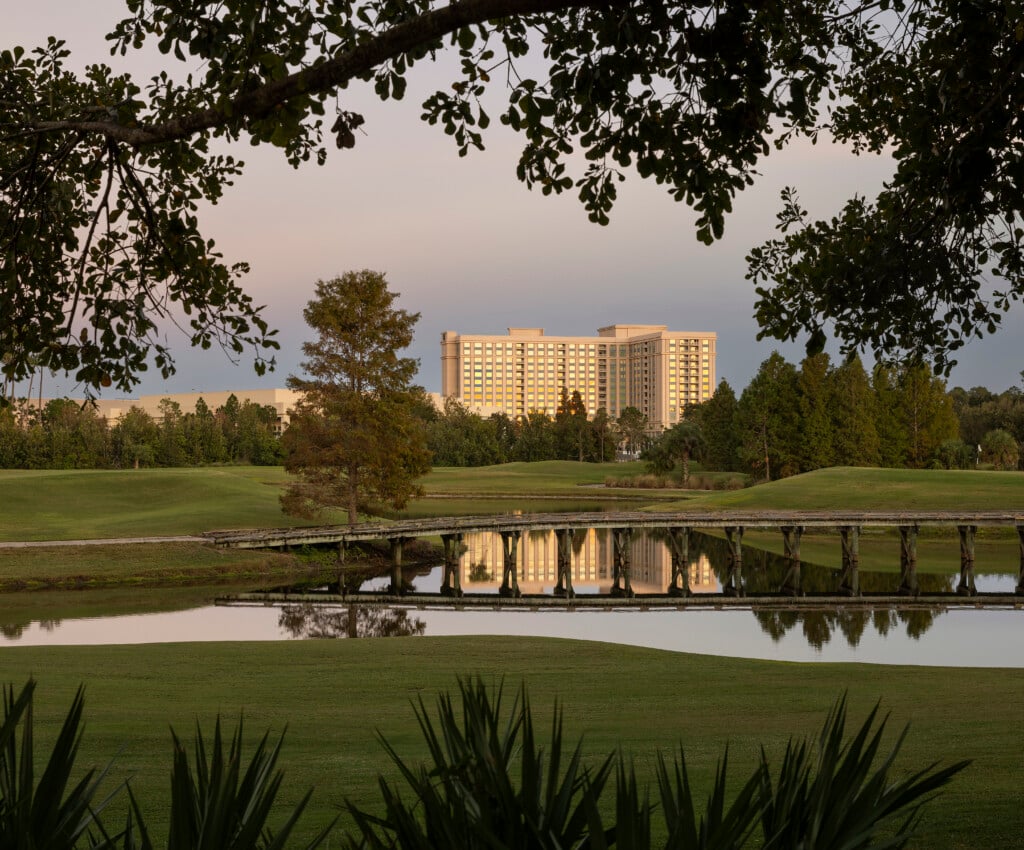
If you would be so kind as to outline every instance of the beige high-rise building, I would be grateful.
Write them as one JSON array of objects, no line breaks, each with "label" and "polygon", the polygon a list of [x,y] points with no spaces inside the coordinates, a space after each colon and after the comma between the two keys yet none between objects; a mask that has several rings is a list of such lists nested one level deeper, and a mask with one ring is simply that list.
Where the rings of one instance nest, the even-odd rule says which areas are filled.
[{"label": "beige high-rise building", "polygon": [[669,331],[665,325],[616,325],[600,328],[596,337],[547,336],[542,328],[508,328],[508,336],[465,334],[447,330],[442,336],[442,396],[456,398],[466,407],[483,415],[501,411],[513,418],[533,412],[556,413],[562,388],[570,394],[578,390],[590,416],[602,408],[614,419],[627,407],[636,407],[647,416],[652,430],[662,430],[681,420],[685,405],[709,400],[716,386],[716,333]]}]

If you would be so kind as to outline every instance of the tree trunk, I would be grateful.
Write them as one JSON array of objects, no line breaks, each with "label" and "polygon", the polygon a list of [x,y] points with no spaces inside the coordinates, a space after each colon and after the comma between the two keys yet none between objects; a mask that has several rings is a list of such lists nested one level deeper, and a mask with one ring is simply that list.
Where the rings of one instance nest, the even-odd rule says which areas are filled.
[{"label": "tree trunk", "polygon": [[348,525],[356,525],[358,521],[358,472],[354,467],[350,467],[348,471],[347,484],[347,503]]},{"label": "tree trunk", "polygon": [[769,450],[768,446],[767,431],[762,431],[763,440],[765,467],[765,481],[771,481],[770,470]]}]

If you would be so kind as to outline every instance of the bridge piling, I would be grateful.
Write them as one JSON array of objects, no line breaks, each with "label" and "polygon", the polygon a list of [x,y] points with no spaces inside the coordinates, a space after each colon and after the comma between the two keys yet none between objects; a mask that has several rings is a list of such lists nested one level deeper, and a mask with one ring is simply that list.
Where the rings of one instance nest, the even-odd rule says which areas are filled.
[{"label": "bridge piling", "polygon": [[440,593],[445,596],[463,596],[459,566],[459,560],[461,555],[463,534],[459,532],[440,535],[444,549],[444,566]]},{"label": "bridge piling", "polygon": [[722,589],[723,595],[741,597],[745,595],[742,567],[742,538],[745,529],[741,526],[728,526],[724,528],[728,546],[727,562],[728,574]]},{"label": "bridge piling", "polygon": [[1024,596],[1024,525],[1017,525],[1016,527],[1019,539],[1020,559],[1019,576],[1017,585],[1015,591],[1016,595],[1020,595]]},{"label": "bridge piling", "polygon": [[499,590],[499,595],[506,597],[518,597],[522,595],[518,585],[517,552],[520,535],[520,531],[501,531],[503,559],[503,575],[502,584]]},{"label": "bridge piling", "polygon": [[409,537],[392,537],[388,539],[390,551],[391,565],[391,584],[389,590],[390,595],[400,596],[404,594],[404,581],[402,573],[403,551],[405,543],[416,539]]},{"label": "bridge piling", "polygon": [[842,568],[838,592],[848,596],[860,596],[859,577],[859,526],[841,526],[840,531],[842,554]]},{"label": "bridge piling", "polygon": [[961,566],[959,583],[956,591],[959,596],[975,596],[977,592],[975,585],[974,569],[975,561],[975,537],[978,526],[968,525],[959,525],[958,530],[960,541]]},{"label": "bridge piling", "polygon": [[918,531],[918,525],[900,525],[899,529],[900,537],[900,556],[901,578],[897,593],[906,596],[919,596],[919,589],[917,574],[917,551],[916,547]]},{"label": "bridge piling", "polygon": [[555,529],[557,548],[557,584],[553,592],[556,597],[571,598],[575,597],[575,592],[572,585],[572,546],[573,532],[571,528]]},{"label": "bridge piling", "polygon": [[613,546],[613,585],[610,592],[612,596],[632,598],[635,594],[631,585],[631,576],[630,545],[633,531],[631,527],[612,528]]},{"label": "bridge piling", "polygon": [[671,596],[677,596],[690,597],[692,593],[689,582],[689,548],[691,532],[690,527],[675,527],[668,529],[668,542],[670,551],[672,574],[667,593]]},{"label": "bridge piling", "polygon": [[804,595],[802,587],[800,545],[803,530],[803,526],[781,526],[781,531],[783,535],[784,557],[790,563],[780,588],[781,593],[791,596],[800,596]]}]

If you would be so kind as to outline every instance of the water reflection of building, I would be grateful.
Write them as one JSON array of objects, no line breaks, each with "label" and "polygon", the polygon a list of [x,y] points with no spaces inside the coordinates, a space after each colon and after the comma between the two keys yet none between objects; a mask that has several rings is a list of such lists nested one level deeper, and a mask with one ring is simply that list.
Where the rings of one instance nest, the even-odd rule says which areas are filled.
[{"label": "water reflection of building", "polygon": [[[613,583],[613,552],[612,535],[608,529],[588,529],[574,532],[572,544],[572,581],[576,591],[608,593]],[[557,539],[554,531],[530,531],[523,533],[518,544],[517,565],[519,588],[524,593],[550,593],[557,583]],[[503,560],[502,539],[499,533],[477,532],[463,535],[464,551],[459,562],[462,587],[468,591],[497,591],[502,579]],[[672,575],[671,556],[665,541],[651,535],[636,534],[630,543],[631,583],[635,593],[664,593],[670,584]],[[719,584],[707,556],[702,554],[688,565],[690,587],[695,592],[710,593],[719,592]]]}]

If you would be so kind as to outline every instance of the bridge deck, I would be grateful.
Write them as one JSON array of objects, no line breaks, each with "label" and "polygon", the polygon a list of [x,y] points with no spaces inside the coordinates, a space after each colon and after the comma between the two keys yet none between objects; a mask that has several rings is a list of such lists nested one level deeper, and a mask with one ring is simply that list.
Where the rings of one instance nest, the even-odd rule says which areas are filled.
[{"label": "bridge deck", "polygon": [[698,593],[684,597],[663,594],[626,597],[592,594],[578,594],[570,599],[548,595],[501,596],[497,594],[467,594],[455,597],[432,593],[407,593],[401,596],[367,592],[342,595],[322,592],[304,593],[254,592],[219,596],[214,604],[226,606],[300,605],[305,604],[423,609],[468,609],[568,610],[587,609],[675,610],[698,609],[812,610],[841,608],[959,609],[1002,608],[1024,610],[1024,599],[1011,593],[983,593],[967,598],[952,593],[922,594],[913,598],[892,594],[868,594],[849,596],[819,594],[796,597],[774,594],[751,595],[739,597],[715,593]]},{"label": "bridge deck", "polygon": [[633,529],[683,528],[698,529],[803,527],[811,528],[937,526],[1024,527],[1024,513],[996,511],[974,512],[932,511],[878,512],[850,511],[749,511],[711,512],[635,512],[558,513],[515,515],[510,514],[406,520],[390,523],[366,523],[353,526],[334,526],[209,532],[203,536],[219,546],[238,548],[277,548],[306,545],[352,543],[360,541],[460,534],[482,531],[505,532],[563,529],[598,529],[627,527]]}]

